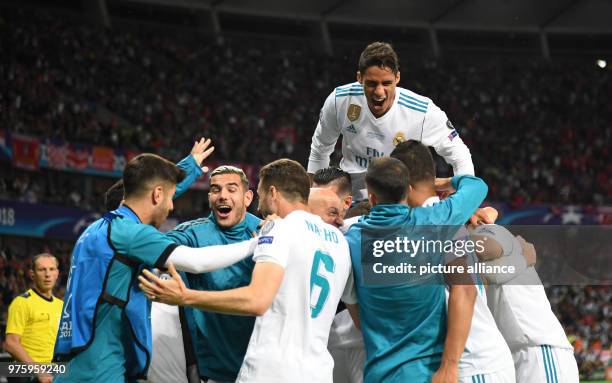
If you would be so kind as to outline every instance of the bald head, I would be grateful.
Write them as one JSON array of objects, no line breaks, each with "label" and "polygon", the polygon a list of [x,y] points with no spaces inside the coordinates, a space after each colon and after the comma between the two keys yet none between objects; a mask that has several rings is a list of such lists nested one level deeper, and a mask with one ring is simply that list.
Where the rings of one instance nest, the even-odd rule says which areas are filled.
[{"label": "bald head", "polygon": [[308,201],[308,207],[312,213],[321,217],[323,221],[334,226],[339,227],[343,224],[342,217],[341,217],[343,210],[343,202],[333,190],[328,188],[311,188]]}]

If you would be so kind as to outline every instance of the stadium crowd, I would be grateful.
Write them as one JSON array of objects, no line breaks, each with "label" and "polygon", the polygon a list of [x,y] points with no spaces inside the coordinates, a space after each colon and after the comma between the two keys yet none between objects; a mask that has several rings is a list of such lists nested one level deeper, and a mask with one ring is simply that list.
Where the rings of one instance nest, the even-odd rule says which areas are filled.
[{"label": "stadium crowd", "polygon": [[[102,207],[101,203],[95,204],[94,201],[102,201],[102,195],[98,193],[93,193],[89,195],[82,193],[83,189],[81,186],[82,177],[76,177],[67,173],[57,172],[24,172],[13,168],[2,166],[0,170],[0,199],[4,199],[29,203],[33,204],[40,203],[46,203],[77,207],[88,210],[100,211]],[[68,186],[70,193],[59,192]]]},{"label": "stadium crowd", "polygon": [[[154,151],[172,159],[179,159],[185,143],[202,134],[215,138],[217,159],[263,164],[284,155],[305,162],[310,140],[323,100],[338,83],[354,81],[356,52],[338,52],[335,60],[315,54],[303,43],[300,50],[287,43],[254,44],[231,38],[221,47],[190,33],[166,33],[162,31],[136,31],[124,25],[103,31],[40,12],[7,9],[0,21],[1,47],[7,58],[0,65],[0,128],[13,132],[74,142],[106,145],[141,151]],[[612,91],[609,71],[572,62],[528,63],[516,59],[473,61],[465,60],[419,61],[398,49],[403,64],[401,85],[431,98],[445,110],[471,149],[477,171],[491,185],[489,199],[520,205],[540,202],[586,204],[604,204],[612,199],[608,142],[612,139],[612,127],[608,124],[612,111],[612,103],[606,95]]]},{"label": "stadium crowd", "polygon": [[554,286],[548,288],[547,292],[552,308],[564,327],[570,341],[573,345],[579,369],[585,378],[590,378],[593,374],[609,365],[611,358],[610,336],[612,325],[612,289],[608,286],[588,286],[584,287],[570,286]]}]

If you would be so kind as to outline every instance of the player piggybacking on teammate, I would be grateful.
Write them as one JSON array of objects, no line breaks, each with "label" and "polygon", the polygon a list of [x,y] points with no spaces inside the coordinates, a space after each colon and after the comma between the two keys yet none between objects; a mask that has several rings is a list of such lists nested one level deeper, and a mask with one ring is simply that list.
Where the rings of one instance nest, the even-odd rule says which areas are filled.
[{"label": "player piggybacking on teammate", "polygon": [[454,174],[474,174],[474,168],[469,150],[460,137],[445,113],[428,98],[397,86],[400,80],[399,61],[397,55],[389,43],[376,42],[367,46],[361,54],[358,65],[357,82],[337,87],[327,98],[321,110],[319,120],[312,139],[311,148],[307,171],[312,174],[329,165],[330,156],[340,135],[343,135],[341,168],[351,174],[353,181],[353,196],[356,201],[366,199],[365,174],[369,162],[372,158],[389,156],[394,147],[400,142],[410,139],[418,140],[427,146],[433,147],[447,162],[453,166]]}]

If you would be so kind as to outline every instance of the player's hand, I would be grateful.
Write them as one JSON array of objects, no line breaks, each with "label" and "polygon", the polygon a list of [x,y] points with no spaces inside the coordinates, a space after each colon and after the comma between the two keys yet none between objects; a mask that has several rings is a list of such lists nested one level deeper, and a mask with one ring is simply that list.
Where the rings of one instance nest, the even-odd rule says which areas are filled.
[{"label": "player's hand", "polygon": [[520,236],[516,236],[517,239],[521,245],[523,257],[525,258],[526,263],[528,267],[533,266],[535,265],[537,261],[537,257],[535,248],[533,244],[528,242],[523,238]]},{"label": "player's hand", "polygon": [[43,383],[50,383],[54,380],[53,379],[52,375],[46,374],[38,374],[37,377],[38,382]]},{"label": "player's hand", "polygon": [[493,224],[496,220],[498,216],[498,212],[495,208],[491,207],[478,208],[475,213],[471,216],[468,223],[474,227],[484,224]]},{"label": "player's hand", "polygon": [[201,138],[200,140],[195,142],[191,150],[191,154],[195,160],[198,166],[202,166],[202,169],[204,173],[208,172],[208,167],[202,165],[203,161],[214,151],[214,146],[210,146],[212,142],[210,139]]},{"label": "player's hand", "polygon": [[436,178],[435,181],[435,187],[437,192],[440,192],[446,194],[446,196],[451,194],[455,192],[456,191],[452,185],[451,181],[451,177],[447,178]]},{"label": "player's hand", "polygon": [[171,305],[180,305],[184,304],[187,289],[182,279],[170,261],[167,266],[168,271],[172,278],[169,280],[163,280],[147,270],[143,270],[143,275],[139,276],[139,286],[143,291],[148,299],[157,302],[165,303]]},{"label": "player's hand", "polygon": [[432,383],[458,383],[458,364],[452,364],[448,365],[448,364],[443,363],[440,367],[432,377]]}]

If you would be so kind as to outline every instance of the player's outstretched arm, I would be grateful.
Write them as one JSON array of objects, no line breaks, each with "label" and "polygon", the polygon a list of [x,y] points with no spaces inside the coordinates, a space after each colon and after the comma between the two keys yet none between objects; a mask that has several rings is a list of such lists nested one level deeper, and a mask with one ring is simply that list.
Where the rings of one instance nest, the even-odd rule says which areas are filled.
[{"label": "player's outstretched arm", "polygon": [[453,142],[451,141],[445,142],[450,139],[445,137],[444,142],[440,145],[435,147],[436,153],[443,157],[447,163],[453,167],[453,174],[458,175],[464,174],[473,175],[475,174],[473,162],[469,149],[458,136]]},{"label": "player's outstretched arm", "polygon": [[[452,192],[456,190],[456,192],[441,202],[430,207],[415,208],[416,211],[421,211],[417,215],[425,215],[430,223],[434,224],[451,225],[464,225],[484,200],[488,192],[488,188],[485,182],[481,179],[473,176],[466,175],[462,175],[446,179],[447,186],[443,188],[438,181],[436,187],[440,190],[446,190]],[[434,211],[433,215],[430,210]]]},{"label": "player's outstretched arm", "polygon": [[166,261],[166,265],[173,263],[178,270],[197,274],[216,270],[227,267],[252,255],[257,244],[257,238],[253,238],[249,240],[227,245],[218,245],[199,248],[193,248],[185,246],[179,246],[174,249]]},{"label": "player's outstretched arm", "polygon": [[428,106],[424,121],[422,141],[425,145],[434,147],[436,153],[444,158],[446,162],[452,166],[454,175],[466,174],[471,175],[475,175],[474,167],[470,151],[463,141],[445,113],[438,106],[431,102]]},{"label": "player's outstretched arm", "polygon": [[473,284],[451,284],[448,305],[447,333],[440,367],[434,375],[432,379],[432,383],[456,383],[458,380],[458,364],[462,353],[463,353],[470,329],[476,295],[476,288]]},{"label": "player's outstretched arm", "polygon": [[536,265],[536,252],[533,244],[527,242],[520,236],[516,237],[520,246],[518,251],[514,250],[512,241],[507,240],[513,237],[510,232],[506,238],[494,237],[488,238],[485,242],[486,233],[481,233],[480,235],[471,237],[475,241],[483,241],[485,245],[483,247],[484,255],[476,251],[477,256],[482,260],[487,260],[486,264],[490,266],[504,267],[508,268],[512,267],[513,272],[486,273],[483,275],[489,283],[493,284],[502,285],[509,282],[532,266]]},{"label": "player's outstretched arm", "polygon": [[[482,224],[492,224],[496,221],[498,216],[498,212],[495,208],[491,207],[485,207],[483,208],[478,208],[472,216],[470,217],[469,222],[472,228]],[[443,199],[447,198],[451,194],[455,192],[455,191],[451,184],[452,178],[436,178],[435,181],[436,191],[440,194],[440,198]]]},{"label": "player's outstretched arm", "polygon": [[333,151],[341,132],[337,125],[335,101],[335,92],[332,92],[326,100],[321,110],[318,123],[312,138],[311,147],[307,168],[308,173],[313,174],[318,170],[329,166],[330,156]]},{"label": "player's outstretched arm", "polygon": [[202,165],[203,161],[210,156],[210,155],[214,150],[214,146],[211,146],[212,142],[210,139],[201,138],[201,139],[195,142],[189,155],[180,161],[177,166],[186,172],[186,177],[182,182],[178,184],[173,199],[177,199],[181,195],[195,182],[197,178],[208,171],[208,167]]},{"label": "player's outstretched arm", "polygon": [[251,283],[244,287],[222,291],[199,291],[187,289],[181,278],[172,264],[168,264],[168,270],[172,276],[172,280],[162,280],[146,270],[142,270],[144,275],[139,277],[140,287],[151,300],[168,304],[189,306],[204,310],[236,315],[263,315],[269,308],[282,282],[284,274],[284,268],[272,262],[258,262],[253,271]]}]

